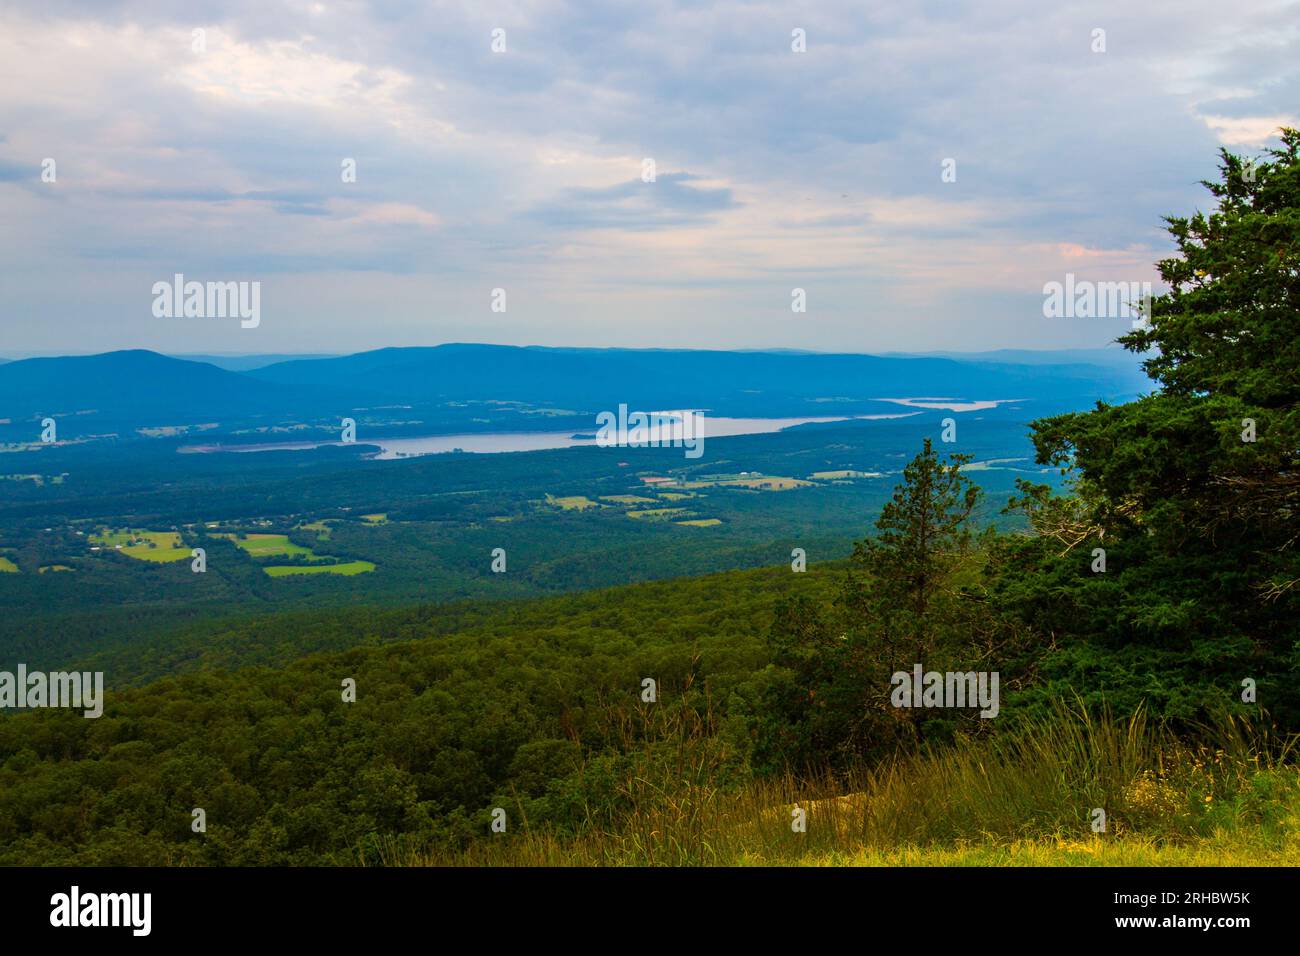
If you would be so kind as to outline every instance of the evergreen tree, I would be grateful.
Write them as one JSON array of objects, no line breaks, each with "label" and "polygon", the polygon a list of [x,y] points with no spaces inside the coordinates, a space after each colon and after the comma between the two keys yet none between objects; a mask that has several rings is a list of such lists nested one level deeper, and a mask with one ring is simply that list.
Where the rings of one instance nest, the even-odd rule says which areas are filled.
[{"label": "evergreen tree", "polygon": [[[930,648],[933,629],[929,615],[961,556],[969,550],[970,534],[967,522],[979,500],[979,489],[961,474],[961,466],[972,459],[969,455],[953,454],[945,465],[936,454],[928,437],[922,451],[905,467],[902,481],[876,521],[877,536],[855,544],[854,561],[866,570],[871,580],[872,597],[864,603],[857,587],[852,602],[882,618],[892,620],[904,613],[909,619],[901,629],[910,637],[919,661]],[[898,639],[894,628],[890,628],[885,637]]]},{"label": "evergreen tree", "polygon": [[1243,679],[1256,681],[1260,703],[1293,725],[1300,714],[1294,672],[1300,662],[1295,601],[1299,576],[1300,499],[1300,131],[1287,129],[1263,162],[1252,162],[1223,151],[1219,181],[1205,183],[1217,202],[1212,212],[1166,219],[1177,253],[1157,264],[1168,291],[1153,299],[1148,323],[1119,340],[1132,351],[1151,354],[1143,364],[1157,390],[1133,403],[1044,419],[1032,425],[1039,460],[1071,471],[1078,498],[1065,506],[1037,487],[1019,501],[1044,537],[1022,546],[1005,569],[1000,592],[1045,636],[1064,639],[1048,667],[1049,690],[1062,685],[1127,708],[1143,699],[1168,714],[1191,717],[1227,702],[1240,704]]},{"label": "evergreen tree", "polygon": [[954,586],[954,578],[971,547],[969,520],[979,500],[979,491],[960,471],[971,456],[953,455],[943,463],[927,438],[921,452],[905,467],[902,480],[876,522],[876,536],[858,543],[838,602],[831,608],[821,608],[799,596],[779,605],[769,639],[777,672],[767,687],[756,752],[758,768],[845,766],[890,754],[925,737],[947,736],[964,715],[901,711],[890,705],[890,676],[919,662],[942,668],[969,655],[972,639],[986,630],[972,623],[983,610],[969,605]]}]

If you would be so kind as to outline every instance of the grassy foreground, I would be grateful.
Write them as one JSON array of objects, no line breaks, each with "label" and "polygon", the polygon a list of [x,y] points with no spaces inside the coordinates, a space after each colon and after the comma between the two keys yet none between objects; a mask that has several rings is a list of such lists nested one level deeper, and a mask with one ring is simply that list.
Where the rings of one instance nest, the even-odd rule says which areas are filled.
[{"label": "grassy foreground", "polygon": [[[626,813],[573,834],[530,831],[522,820],[512,830],[457,847],[412,847],[392,840],[356,858],[367,865],[503,866],[788,865],[831,866],[1300,866],[1300,769],[1293,763],[1295,738],[1282,740],[1266,725],[1229,718],[1180,738],[1137,715],[1126,721],[1099,719],[1062,709],[1054,717],[988,740],[912,756],[836,781],[756,780],[729,787],[717,785],[717,750],[681,746],[677,765],[651,764],[621,782]],[[1092,831],[1097,808],[1105,811],[1105,833]],[[806,813],[806,829],[796,833],[796,807]]]}]

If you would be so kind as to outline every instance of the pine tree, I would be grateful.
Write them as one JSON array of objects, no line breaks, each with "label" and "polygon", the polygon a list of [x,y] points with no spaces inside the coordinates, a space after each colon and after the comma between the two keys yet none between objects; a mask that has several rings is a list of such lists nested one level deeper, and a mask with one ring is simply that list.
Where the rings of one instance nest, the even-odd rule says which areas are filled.
[{"label": "pine tree", "polygon": [[[905,468],[902,481],[876,521],[876,537],[856,543],[853,561],[868,572],[869,585],[854,581],[854,601],[861,608],[891,619],[904,610],[910,619],[900,630],[910,637],[916,653],[923,655],[931,648],[933,633],[929,613],[961,555],[969,549],[970,533],[967,523],[979,500],[980,490],[961,473],[961,467],[972,459],[970,455],[952,454],[946,464],[940,460],[927,437],[922,450]],[[900,629],[888,628],[885,637],[897,641]]]}]

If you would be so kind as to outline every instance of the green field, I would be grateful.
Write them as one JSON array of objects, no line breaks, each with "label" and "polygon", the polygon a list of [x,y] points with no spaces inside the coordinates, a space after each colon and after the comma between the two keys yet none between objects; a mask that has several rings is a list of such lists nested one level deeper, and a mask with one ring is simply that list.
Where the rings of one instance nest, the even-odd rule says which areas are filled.
[{"label": "green field", "polygon": [[[327,563],[333,560],[329,555],[322,555],[309,548],[293,543],[286,534],[264,533],[251,533],[240,539],[231,534],[218,535],[232,541],[254,559],[285,557],[300,557],[311,563],[287,565],[263,565],[263,571],[270,577],[315,574],[328,574],[350,576],[374,571],[376,564],[363,560],[335,563]],[[328,527],[321,521],[300,527],[320,532],[323,528],[327,538],[329,533]],[[385,517],[378,515],[368,515],[367,519]],[[385,523],[367,520],[369,524]]]},{"label": "green field", "polygon": [[601,507],[598,503],[585,496],[578,495],[559,497],[547,494],[546,499],[547,504],[559,507],[564,510],[584,510]]},{"label": "green field", "polygon": [[709,527],[721,525],[722,521],[716,518],[704,518],[702,519],[686,520],[674,522],[679,525],[695,527]]},{"label": "green field", "polygon": [[268,576],[275,577],[281,577],[295,575],[327,573],[349,576],[370,572],[374,570],[376,566],[371,562],[359,560],[340,564],[324,565],[302,565],[268,566],[263,569]]},{"label": "green field", "polygon": [[191,557],[191,550],[184,546],[179,534],[171,531],[155,531],[132,529],[120,529],[91,535],[89,541],[105,548],[116,550],[133,558],[161,563],[187,559]]},{"label": "green field", "polygon": [[13,561],[7,557],[0,555],[0,573],[18,573],[19,569]]},{"label": "green field", "polygon": [[278,556],[302,556],[309,559],[321,558],[312,549],[292,543],[285,534],[256,533],[248,535],[244,538],[238,538],[230,534],[220,535],[234,541],[235,544],[251,556],[256,558]]},{"label": "green field", "polygon": [[656,520],[666,520],[676,515],[689,514],[686,509],[680,508],[662,508],[658,509],[651,509],[632,511],[626,512],[627,517],[635,519]]}]

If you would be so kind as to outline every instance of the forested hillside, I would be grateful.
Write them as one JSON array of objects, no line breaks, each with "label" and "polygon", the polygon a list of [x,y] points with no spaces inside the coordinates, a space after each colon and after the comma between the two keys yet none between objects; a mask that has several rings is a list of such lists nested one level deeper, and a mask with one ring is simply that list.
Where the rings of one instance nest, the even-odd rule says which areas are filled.
[{"label": "forested hillside", "polygon": [[[741,722],[726,725],[728,712],[743,713],[764,667],[766,633],[777,597],[795,591],[821,601],[837,579],[834,568],[797,575],[786,569],[689,579],[535,602],[459,623],[453,633],[430,623],[429,609],[389,614],[356,635],[357,616],[301,615],[277,623],[309,642],[351,633],[362,640],[406,642],[353,649],[283,664],[284,647],[250,648],[261,628],[208,635],[202,647],[190,646],[200,664],[263,655],[274,667],[206,670],[113,694],[105,716],[94,721],[66,711],[33,712],[0,719],[0,832],[5,862],[74,862],[282,864],[343,860],[358,841],[387,834],[454,846],[481,833],[480,817],[493,801],[509,796],[534,824],[576,828],[593,812],[608,816],[618,812],[617,782],[648,738],[670,759],[654,707],[641,702],[643,677],[657,680],[664,706],[719,738],[701,743],[726,748],[735,773],[744,771],[747,734]],[[191,809],[207,810],[207,835],[191,833]],[[343,700],[343,680],[356,680],[356,703]]]}]

